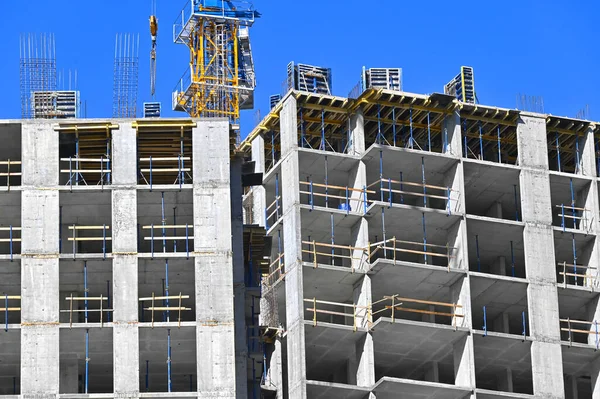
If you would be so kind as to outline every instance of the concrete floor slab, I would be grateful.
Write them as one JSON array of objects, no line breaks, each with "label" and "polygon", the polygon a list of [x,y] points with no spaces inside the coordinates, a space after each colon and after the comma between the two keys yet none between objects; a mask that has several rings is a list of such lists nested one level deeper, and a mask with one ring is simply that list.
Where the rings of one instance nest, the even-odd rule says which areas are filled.
[{"label": "concrete floor slab", "polygon": [[399,397],[398,394],[401,393],[402,399],[460,399],[469,397],[471,393],[471,389],[448,384],[410,380],[398,378],[384,377],[375,384],[373,391],[378,399],[395,399]]},{"label": "concrete floor slab", "polygon": [[336,266],[319,265],[316,269],[312,263],[303,262],[303,280],[304,298],[316,298],[320,300],[324,300],[336,302],[353,302],[353,297],[354,285],[362,279],[366,272],[358,271],[352,273],[349,268]]},{"label": "concrete floor slab", "polygon": [[352,385],[308,380],[307,383],[307,397],[313,399],[368,399],[370,391],[369,388],[360,387]]}]

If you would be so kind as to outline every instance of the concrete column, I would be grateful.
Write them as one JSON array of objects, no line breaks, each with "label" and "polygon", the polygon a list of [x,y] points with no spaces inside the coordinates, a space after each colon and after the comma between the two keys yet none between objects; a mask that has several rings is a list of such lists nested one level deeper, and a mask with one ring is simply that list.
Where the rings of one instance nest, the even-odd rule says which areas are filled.
[{"label": "concrete column", "polygon": [[445,121],[444,128],[446,132],[442,132],[443,134],[447,134],[448,146],[445,152],[457,157],[462,157],[463,152],[462,145],[461,133],[460,118],[459,111],[455,111],[450,115],[446,115]]},{"label": "concrete column", "polygon": [[351,141],[349,144],[348,154],[353,155],[360,155],[364,153],[366,148],[365,148],[364,125],[364,117],[361,109],[358,109],[355,113],[351,115],[350,119]]},{"label": "concrete column", "polygon": [[[248,377],[247,363],[248,361],[248,346],[246,330],[246,309],[251,309],[251,303],[246,304],[245,267],[244,263],[243,238],[243,231],[242,198],[243,193],[241,175],[243,159],[239,158],[235,158],[231,160],[231,201],[232,247],[237,249],[233,251],[233,272],[234,294],[235,334],[236,380],[236,385],[237,399],[245,399],[248,395],[247,383]],[[255,320],[250,321],[251,325],[258,326],[258,314]],[[259,331],[255,329],[256,334]]]},{"label": "concrete column", "polygon": [[503,215],[502,206],[503,205],[499,202],[494,202],[486,212],[486,216],[501,219]]},{"label": "concrete column", "polygon": [[426,381],[435,382],[439,382],[439,363],[436,361],[430,361],[432,362],[428,362],[425,366],[425,379]]},{"label": "concrete column", "polygon": [[497,318],[493,320],[493,327],[494,331],[496,331],[508,334],[510,331],[509,317],[508,313],[504,312],[497,317]]},{"label": "concrete column", "polygon": [[58,188],[59,180],[59,145],[58,132],[52,128],[53,123],[26,122],[22,127],[22,207],[21,211],[22,243],[21,278],[21,369],[20,373],[21,395],[40,395],[39,397],[55,397],[59,392],[60,385],[59,340],[59,196]]},{"label": "concrete column", "polygon": [[530,334],[533,339],[531,350],[534,395],[546,398],[564,398],[564,389],[560,340],[558,301],[556,283],[556,265],[554,253],[554,239],[552,227],[552,209],[548,168],[546,125],[545,120],[542,116],[522,112],[517,127],[517,137],[519,149],[519,164],[522,168],[520,175],[520,184],[522,203],[522,215],[525,226],[523,235],[526,275],[529,281],[528,288],[528,311]]},{"label": "concrete column", "polygon": [[591,125],[582,133],[579,136],[580,165],[578,169],[577,174],[588,176],[596,177],[597,174],[596,169],[595,148],[594,131],[595,126]]},{"label": "concrete column", "polygon": [[[374,356],[373,339],[371,332],[366,332],[364,336],[358,340],[355,346],[355,359],[351,359],[349,363],[352,367],[350,373],[352,374],[349,379],[349,383],[365,387],[372,386],[375,382]],[[369,276],[365,275],[362,280],[355,285],[353,294],[356,307],[356,323],[358,328],[363,328],[367,329],[372,321],[371,316],[368,311],[368,306],[372,303],[371,280]]]},{"label": "concrete column", "polygon": [[468,248],[466,219],[463,217],[448,229],[447,234],[447,242],[449,247],[452,248],[451,253],[452,256],[449,260],[449,267],[464,270],[469,270]]},{"label": "concrete column", "polygon": [[[266,198],[266,189],[261,185],[252,187],[252,218],[253,224],[257,224],[261,226],[266,226],[265,216]],[[262,136],[258,136],[255,140],[252,141],[252,159],[255,163],[255,173],[263,173],[263,177],[264,179],[265,167],[264,140]]]},{"label": "concrete column", "polygon": [[196,288],[196,338],[198,389],[198,396],[205,397],[236,398],[236,373],[234,325],[232,237],[230,184],[229,124],[227,120],[197,120],[198,125],[193,131],[193,198],[194,220],[194,253]]},{"label": "concrete column", "polygon": [[301,222],[299,190],[299,161],[297,147],[297,122],[296,101],[294,97],[289,97],[284,101],[280,119],[282,147],[282,180],[284,253],[286,270],[285,287],[285,293],[287,345],[288,394],[290,399],[306,399],[306,375],[303,301],[304,297],[303,288],[301,241]]},{"label": "concrete column", "polygon": [[283,379],[282,356],[282,347],[281,338],[277,336],[274,342],[274,348],[270,359],[268,371],[268,377],[269,385],[276,388],[277,392],[276,395],[276,399],[283,399],[284,395],[283,388]]},{"label": "concrete column", "polygon": [[[465,206],[464,183],[464,167],[462,162],[457,162],[454,167],[451,167],[444,175],[444,185],[450,189],[450,207],[449,211],[453,214],[458,213],[465,213],[466,210]],[[442,195],[447,195],[447,192]]]},{"label": "concrete column", "polygon": [[498,256],[492,265],[491,269],[491,273],[504,276],[506,275],[506,258],[503,256]]},{"label": "concrete column", "polygon": [[[120,125],[118,130],[114,131],[112,137],[112,223],[113,279],[113,356],[114,393],[126,397],[135,397],[139,395],[139,340],[138,317],[138,270],[137,247],[137,169],[136,130],[128,123]],[[129,348],[125,352],[118,348]]]},{"label": "concrete column", "polygon": [[[475,388],[475,378],[474,355],[473,336],[470,334],[454,343],[453,347],[454,361],[455,384],[459,386]],[[456,312],[464,317],[454,317],[452,321],[453,325],[460,327],[472,328],[471,304],[470,291],[470,280],[466,277],[454,283],[450,288],[453,303],[457,305]]]},{"label": "concrete column", "polygon": [[567,399],[578,399],[577,377],[573,375],[567,375],[569,376],[565,376],[566,396]]},{"label": "concrete column", "polygon": [[591,364],[591,371],[590,375],[591,377],[592,395],[592,399],[600,399],[600,359],[595,359]]}]

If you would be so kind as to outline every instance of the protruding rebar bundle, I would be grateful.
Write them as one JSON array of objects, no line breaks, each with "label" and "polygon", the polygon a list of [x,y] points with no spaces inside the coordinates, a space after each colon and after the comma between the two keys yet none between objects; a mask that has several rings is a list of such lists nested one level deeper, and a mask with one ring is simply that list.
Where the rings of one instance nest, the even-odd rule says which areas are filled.
[{"label": "protruding rebar bundle", "polygon": [[[54,33],[39,35],[28,33],[20,35],[20,86],[21,108],[21,115],[23,119],[29,119],[34,117],[33,100],[32,96],[34,92],[48,92],[56,90],[56,57]],[[52,97],[48,96],[46,101],[52,101]],[[38,103],[37,106],[43,108],[43,104]]]},{"label": "protruding rebar bundle", "polygon": [[114,76],[113,91],[113,118],[135,118],[137,113],[138,82],[139,64],[139,34],[128,34],[117,34],[115,42]]}]

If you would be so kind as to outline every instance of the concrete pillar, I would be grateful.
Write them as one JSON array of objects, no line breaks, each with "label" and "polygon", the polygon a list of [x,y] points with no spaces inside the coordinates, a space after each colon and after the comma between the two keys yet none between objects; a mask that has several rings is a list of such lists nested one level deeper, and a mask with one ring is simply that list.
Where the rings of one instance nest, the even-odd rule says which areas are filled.
[{"label": "concrete pillar", "polygon": [[21,278],[21,366],[20,374],[21,395],[46,395],[43,397],[53,397],[59,394],[60,383],[59,342],[59,197],[58,187],[59,181],[59,145],[58,132],[52,128],[53,123],[27,122],[22,125],[22,207],[21,211],[22,243]]},{"label": "concrete pillar", "polygon": [[[248,346],[246,330],[246,308],[251,309],[251,304],[246,302],[245,270],[243,245],[243,231],[242,198],[243,193],[241,176],[242,166],[242,158],[235,158],[231,160],[231,203],[232,247],[237,249],[233,251],[233,272],[234,294],[235,334],[236,380],[236,385],[237,399],[245,399],[248,395],[247,383],[248,375],[247,365],[248,359]],[[258,326],[258,314],[250,316],[256,318],[250,321],[250,325]],[[255,328],[255,336],[259,331]],[[252,301],[251,297],[248,302]]]},{"label": "concrete pillar", "polygon": [[297,109],[295,97],[288,97],[283,104],[280,121],[282,148],[282,188],[283,208],[284,252],[286,272],[285,285],[285,295],[287,343],[288,394],[290,399],[306,399],[306,375],[303,301],[304,297],[303,288],[301,241],[301,222],[299,190],[299,161],[297,147]]},{"label": "concrete pillar", "polygon": [[351,139],[351,143],[349,143],[348,154],[353,155],[362,155],[365,151],[364,123],[364,117],[361,109],[358,109],[355,113],[351,115],[350,120]]},{"label": "concrete pillar", "polygon": [[198,389],[198,396],[206,397],[236,398],[236,373],[234,325],[234,304],[231,213],[230,184],[229,124],[227,120],[197,120],[198,126],[193,129],[193,198],[194,220],[194,253],[196,288],[196,338]]},{"label": "concrete pillar", "polygon": [[503,214],[502,209],[502,204],[499,202],[494,202],[486,212],[486,216],[496,218],[502,219]]},{"label": "concrete pillar", "polygon": [[[355,346],[355,359],[351,359],[350,365],[353,365],[351,372],[353,378],[349,379],[349,383],[365,387],[372,386],[375,382],[374,352],[372,332],[367,331],[357,342]],[[373,302],[371,290],[371,278],[366,274],[354,287],[354,303],[356,306],[356,323],[358,328],[368,329],[372,321],[371,316],[368,310],[369,305]]]},{"label": "concrete pillar", "polygon": [[509,317],[508,313],[504,312],[503,311],[497,318],[493,320],[493,330],[495,331],[504,333],[508,334],[510,333],[509,324]]},{"label": "concrete pillar", "polygon": [[[367,249],[369,244],[368,229],[368,220],[363,216],[360,221],[352,227],[352,235],[354,239],[354,247],[359,248],[353,252],[352,267],[356,270],[367,270],[369,266],[367,257],[368,253]],[[364,162],[360,161],[356,168],[350,172],[348,187],[353,188],[349,193],[350,200],[349,201],[352,211],[362,213],[365,211],[365,195],[362,191],[367,184],[366,179],[366,166]],[[366,250],[361,250],[361,248]]]},{"label": "concrete pillar", "polygon": [[[465,213],[465,196],[461,194],[464,193],[464,168],[462,162],[457,162],[455,166],[448,169],[444,175],[444,185],[450,189],[450,213],[454,214],[459,213]],[[442,194],[446,196],[447,192]]]},{"label": "concrete pillar", "polygon": [[[139,358],[138,293],[137,226],[137,170],[136,131],[129,123],[123,124],[113,133],[112,142],[112,222],[113,280],[113,354],[114,393],[126,397],[134,397],[139,395]],[[129,348],[125,352],[118,348]]]},{"label": "concrete pillar", "polygon": [[565,376],[566,394],[566,398],[569,399],[578,399],[577,377],[573,375],[567,375],[569,376]]},{"label": "concrete pillar", "polygon": [[282,345],[280,336],[276,336],[274,343],[274,347],[269,365],[268,374],[268,378],[270,385],[276,387],[277,392],[276,395],[276,399],[283,399],[284,395],[283,388],[283,377],[282,354]]},{"label": "concrete pillar", "polygon": [[[266,198],[266,189],[261,185],[252,187],[252,223],[261,226],[266,226],[265,216]],[[265,167],[264,138],[261,135],[252,141],[252,159],[255,163],[255,173],[263,173],[263,177],[264,179]]]},{"label": "concrete pillar", "polygon": [[578,167],[577,174],[588,176],[596,177],[597,173],[596,168],[596,161],[594,131],[595,126],[591,125],[585,129],[585,131],[578,136],[579,140],[580,162],[580,166]]},{"label": "concrete pillar", "polygon": [[449,228],[447,232],[447,242],[449,247],[452,248],[449,254],[453,256],[449,260],[449,267],[464,270],[469,270],[468,251],[468,247],[466,223],[465,218],[462,218]]},{"label": "concrete pillar", "polygon": [[[475,388],[474,354],[473,337],[471,333],[463,338],[455,342],[453,348],[455,380],[455,384],[459,386]],[[453,304],[457,305],[456,314],[460,314],[464,317],[454,317],[452,321],[453,325],[460,327],[472,328],[470,288],[470,280],[467,278],[461,278],[450,287],[451,295]]]},{"label": "concrete pillar", "polygon": [[590,375],[591,379],[592,395],[592,399],[600,399],[600,359],[595,359],[591,364],[591,371]]},{"label": "concrete pillar", "polygon": [[462,157],[463,150],[462,145],[460,119],[459,111],[458,110],[445,117],[444,130],[443,134],[447,134],[448,145],[446,151],[448,153],[456,157]]},{"label": "concrete pillar", "polygon": [[522,215],[525,226],[523,235],[526,275],[529,281],[528,288],[528,311],[530,334],[533,339],[531,350],[533,389],[535,395],[546,398],[564,398],[564,388],[562,368],[562,357],[560,339],[558,301],[556,283],[556,265],[554,253],[554,239],[552,227],[552,209],[548,168],[546,124],[543,116],[521,112],[517,127],[517,137],[519,149],[519,164],[522,168],[520,175],[520,183],[522,203]]}]

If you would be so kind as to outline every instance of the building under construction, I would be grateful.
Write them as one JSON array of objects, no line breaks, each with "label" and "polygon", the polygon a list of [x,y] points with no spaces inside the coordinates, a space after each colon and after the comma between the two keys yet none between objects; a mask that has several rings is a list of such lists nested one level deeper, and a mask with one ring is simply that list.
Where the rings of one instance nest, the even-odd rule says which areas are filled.
[{"label": "building under construction", "polygon": [[[313,90],[289,90],[240,146],[264,175],[262,186],[246,190],[244,198],[245,223],[263,225],[272,241],[269,273],[263,277],[260,324],[278,332],[266,349],[262,389],[277,398],[405,398],[409,399],[600,398],[599,328],[600,314],[598,287],[600,209],[598,188],[600,127],[594,122],[476,104],[473,70],[464,68],[442,94],[418,95],[386,87],[385,79],[373,87],[364,76],[351,98],[338,97],[317,90],[327,85],[312,81]],[[378,76],[400,76],[394,69]]]}]

